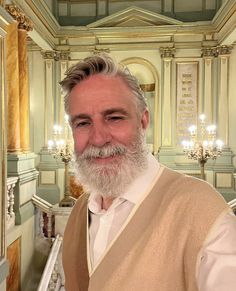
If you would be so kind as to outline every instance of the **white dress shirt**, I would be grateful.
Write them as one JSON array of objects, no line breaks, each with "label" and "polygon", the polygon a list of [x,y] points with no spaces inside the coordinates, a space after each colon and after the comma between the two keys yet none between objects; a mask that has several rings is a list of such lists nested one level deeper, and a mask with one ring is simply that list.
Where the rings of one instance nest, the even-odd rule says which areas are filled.
[{"label": "white dress shirt", "polygon": [[[163,168],[153,156],[149,153],[148,158],[148,167],[132,184],[126,192],[118,198],[114,199],[112,205],[106,210],[102,209],[102,198],[91,193],[88,206],[90,213],[90,225],[88,233],[88,261],[90,276],[105,254],[134,213],[153,185],[160,176],[162,172]],[[226,213],[220,220],[216,228],[210,234],[206,240],[202,249],[199,254],[200,262],[197,268],[197,281],[200,291],[232,291],[236,290],[236,217],[231,213]]]}]

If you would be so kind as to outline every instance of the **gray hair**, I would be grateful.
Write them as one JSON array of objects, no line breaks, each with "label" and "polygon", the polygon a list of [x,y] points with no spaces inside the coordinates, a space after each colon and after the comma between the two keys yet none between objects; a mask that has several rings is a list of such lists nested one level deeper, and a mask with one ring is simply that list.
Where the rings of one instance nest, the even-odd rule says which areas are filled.
[{"label": "gray hair", "polygon": [[137,80],[130,72],[126,67],[116,64],[113,59],[109,56],[105,54],[101,54],[88,57],[69,68],[65,73],[66,77],[59,83],[61,87],[65,94],[64,99],[65,111],[68,112],[68,100],[70,93],[74,87],[82,81],[88,78],[93,75],[98,74],[102,74],[110,76],[119,76],[126,83],[133,93],[134,97],[135,104],[137,105],[137,109],[142,113],[147,107],[144,95],[139,85]]}]

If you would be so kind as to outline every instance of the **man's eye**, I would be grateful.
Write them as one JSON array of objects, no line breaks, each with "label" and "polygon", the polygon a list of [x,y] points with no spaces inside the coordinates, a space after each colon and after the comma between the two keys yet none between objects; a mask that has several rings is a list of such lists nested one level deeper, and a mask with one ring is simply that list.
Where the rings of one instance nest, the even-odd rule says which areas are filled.
[{"label": "man's eye", "polygon": [[107,120],[114,121],[122,120],[125,118],[122,116],[111,116],[107,118],[109,119]]},{"label": "man's eye", "polygon": [[90,123],[87,121],[81,121],[83,122],[78,122],[74,124],[74,126],[75,128],[88,126]]}]

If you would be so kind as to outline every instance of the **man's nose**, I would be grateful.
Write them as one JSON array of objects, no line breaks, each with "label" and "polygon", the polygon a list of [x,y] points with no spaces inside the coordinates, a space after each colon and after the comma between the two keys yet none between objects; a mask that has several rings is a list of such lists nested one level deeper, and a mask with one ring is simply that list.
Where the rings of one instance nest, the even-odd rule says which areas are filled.
[{"label": "man's nose", "polygon": [[93,130],[91,131],[90,142],[92,145],[100,147],[110,142],[111,140],[111,135],[110,131],[107,127],[107,126],[101,123],[97,124],[94,124],[93,126]]}]

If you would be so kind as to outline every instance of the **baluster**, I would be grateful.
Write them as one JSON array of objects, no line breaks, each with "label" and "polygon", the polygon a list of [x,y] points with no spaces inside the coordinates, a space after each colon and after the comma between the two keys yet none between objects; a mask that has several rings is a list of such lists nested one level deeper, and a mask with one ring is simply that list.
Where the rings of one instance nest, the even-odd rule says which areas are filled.
[{"label": "baluster", "polygon": [[40,209],[40,222],[39,220],[40,233],[41,237],[44,237],[44,230],[43,232],[44,226],[44,220],[43,213]]},{"label": "baluster", "polygon": [[55,269],[55,265],[54,268],[52,272],[48,288],[49,291],[54,291],[56,286],[58,275],[56,270]]},{"label": "baluster", "polygon": [[50,213],[47,214],[48,219],[47,228],[48,239],[51,239],[52,235],[52,214]]},{"label": "baluster", "polygon": [[8,185],[7,188],[7,203],[6,208],[7,218],[6,216],[7,222],[10,220],[10,213],[9,209],[10,205],[10,193],[12,186],[13,185]]},{"label": "baluster", "polygon": [[15,217],[14,208],[14,190],[15,184],[12,184],[9,193],[10,191],[9,196],[9,214],[11,218],[14,217]]}]

